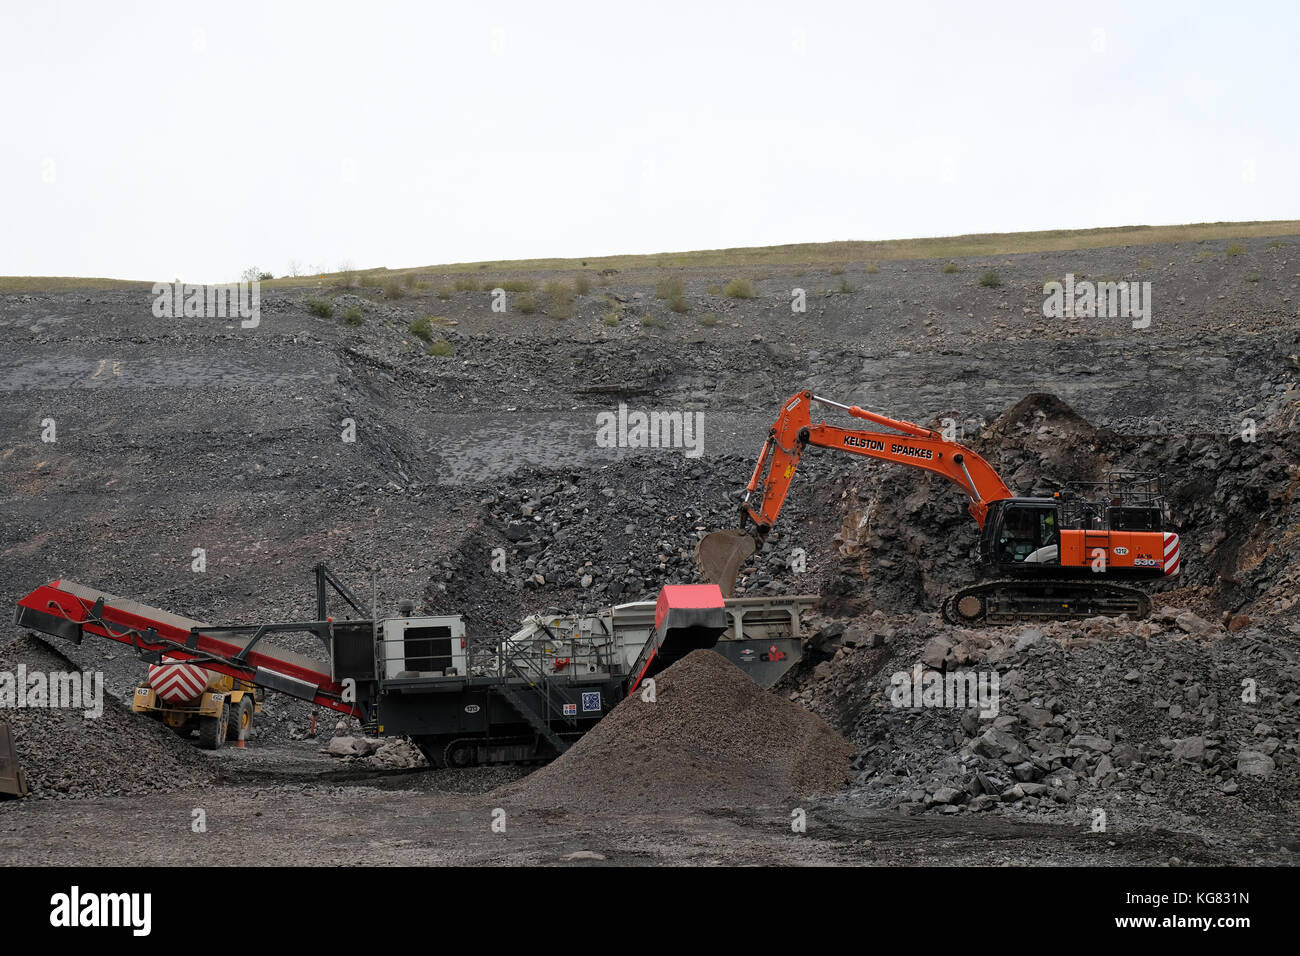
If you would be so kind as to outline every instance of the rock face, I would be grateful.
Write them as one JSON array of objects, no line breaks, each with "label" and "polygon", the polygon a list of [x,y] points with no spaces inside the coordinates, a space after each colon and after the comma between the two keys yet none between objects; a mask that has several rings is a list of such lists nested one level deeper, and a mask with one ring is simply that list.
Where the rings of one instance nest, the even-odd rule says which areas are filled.
[{"label": "rock face", "polygon": [[647,702],[639,692],[624,700],[563,756],[516,784],[497,792],[504,805],[634,811],[659,807],[728,807],[767,805],[840,790],[847,780],[853,747],[819,717],[759,687],[738,668],[712,650],[696,650],[657,676],[654,702]]}]

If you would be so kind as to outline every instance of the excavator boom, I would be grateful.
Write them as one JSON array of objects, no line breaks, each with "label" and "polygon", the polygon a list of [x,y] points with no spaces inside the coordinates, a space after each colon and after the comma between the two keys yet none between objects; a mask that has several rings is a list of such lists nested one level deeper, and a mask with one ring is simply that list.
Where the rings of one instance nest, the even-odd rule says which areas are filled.
[{"label": "excavator boom", "polygon": [[[1012,497],[1012,493],[994,470],[980,455],[939,433],[910,422],[889,418],[854,405],[846,406],[803,391],[784,403],[781,414],[771,430],[747,488],[745,513],[763,536],[772,527],[784,502],[804,449],[810,445],[833,449],[928,470],[957,484],[970,498],[968,509],[982,529],[990,502]],[[811,421],[811,404],[823,404],[900,433],[849,429]]]}]

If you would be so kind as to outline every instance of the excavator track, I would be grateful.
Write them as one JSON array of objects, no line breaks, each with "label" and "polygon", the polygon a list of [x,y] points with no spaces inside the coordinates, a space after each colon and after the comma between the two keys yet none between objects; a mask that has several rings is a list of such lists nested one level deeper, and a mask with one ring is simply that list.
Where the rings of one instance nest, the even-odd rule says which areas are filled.
[{"label": "excavator track", "polygon": [[1099,616],[1129,616],[1139,620],[1150,613],[1150,598],[1142,591],[1112,583],[1081,580],[1035,580],[1008,579],[989,582],[965,588],[945,598],[941,606],[942,615],[947,623],[958,626],[972,626],[1042,620],[1068,620]]}]

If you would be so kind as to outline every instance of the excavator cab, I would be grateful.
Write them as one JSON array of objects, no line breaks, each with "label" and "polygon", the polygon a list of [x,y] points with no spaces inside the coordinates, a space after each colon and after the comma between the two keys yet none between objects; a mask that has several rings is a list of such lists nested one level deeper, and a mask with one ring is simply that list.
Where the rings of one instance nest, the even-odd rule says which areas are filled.
[{"label": "excavator cab", "polygon": [[991,502],[981,538],[981,559],[1001,571],[1019,571],[1027,573],[1059,567],[1060,540],[1059,535],[1060,512],[1057,500],[1053,498],[1019,497]]},{"label": "excavator cab", "polygon": [[1160,577],[1175,567],[1176,535],[1166,533],[1167,515],[1161,475],[1116,473],[1099,482],[1073,482],[1052,497],[1012,497],[989,503],[980,546],[982,563],[1000,573],[1010,573],[1018,576],[1061,572],[1095,574],[1101,570],[1118,577]]}]

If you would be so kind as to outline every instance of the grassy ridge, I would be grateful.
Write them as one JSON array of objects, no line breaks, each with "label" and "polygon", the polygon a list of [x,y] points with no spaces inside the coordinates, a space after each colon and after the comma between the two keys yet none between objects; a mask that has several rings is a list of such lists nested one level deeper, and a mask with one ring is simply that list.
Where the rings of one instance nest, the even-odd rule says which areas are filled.
[{"label": "grassy ridge", "polygon": [[482,270],[510,271],[558,271],[611,268],[623,270],[674,268],[726,268],[734,266],[810,266],[890,260],[936,259],[1199,241],[1226,239],[1300,235],[1300,219],[1262,222],[1192,224],[1171,226],[1127,226],[1077,230],[1060,230],[875,241],[846,241],[635,255],[595,257],[584,259],[532,259],[508,261],[459,263],[423,267],[418,271],[455,273]]},{"label": "grassy ridge", "polygon": [[[531,272],[597,272],[601,270],[724,269],[735,267],[837,267],[889,260],[952,259],[956,258],[1247,238],[1300,235],[1300,219],[1256,222],[1208,223],[1165,226],[1131,226],[872,241],[844,241],[650,254],[456,263],[399,269],[378,268],[354,270],[353,276],[369,278],[370,284],[407,275],[483,273],[513,275]],[[0,277],[0,292],[46,292],[79,289],[111,289],[149,287],[150,283],[126,280],[49,277]],[[266,280],[264,289],[316,285],[322,279],[336,283],[341,273]]]},{"label": "grassy ridge", "polygon": [[140,280],[125,280],[102,278],[22,276],[0,276],[0,292],[52,292],[89,290],[152,289],[152,282]]}]

